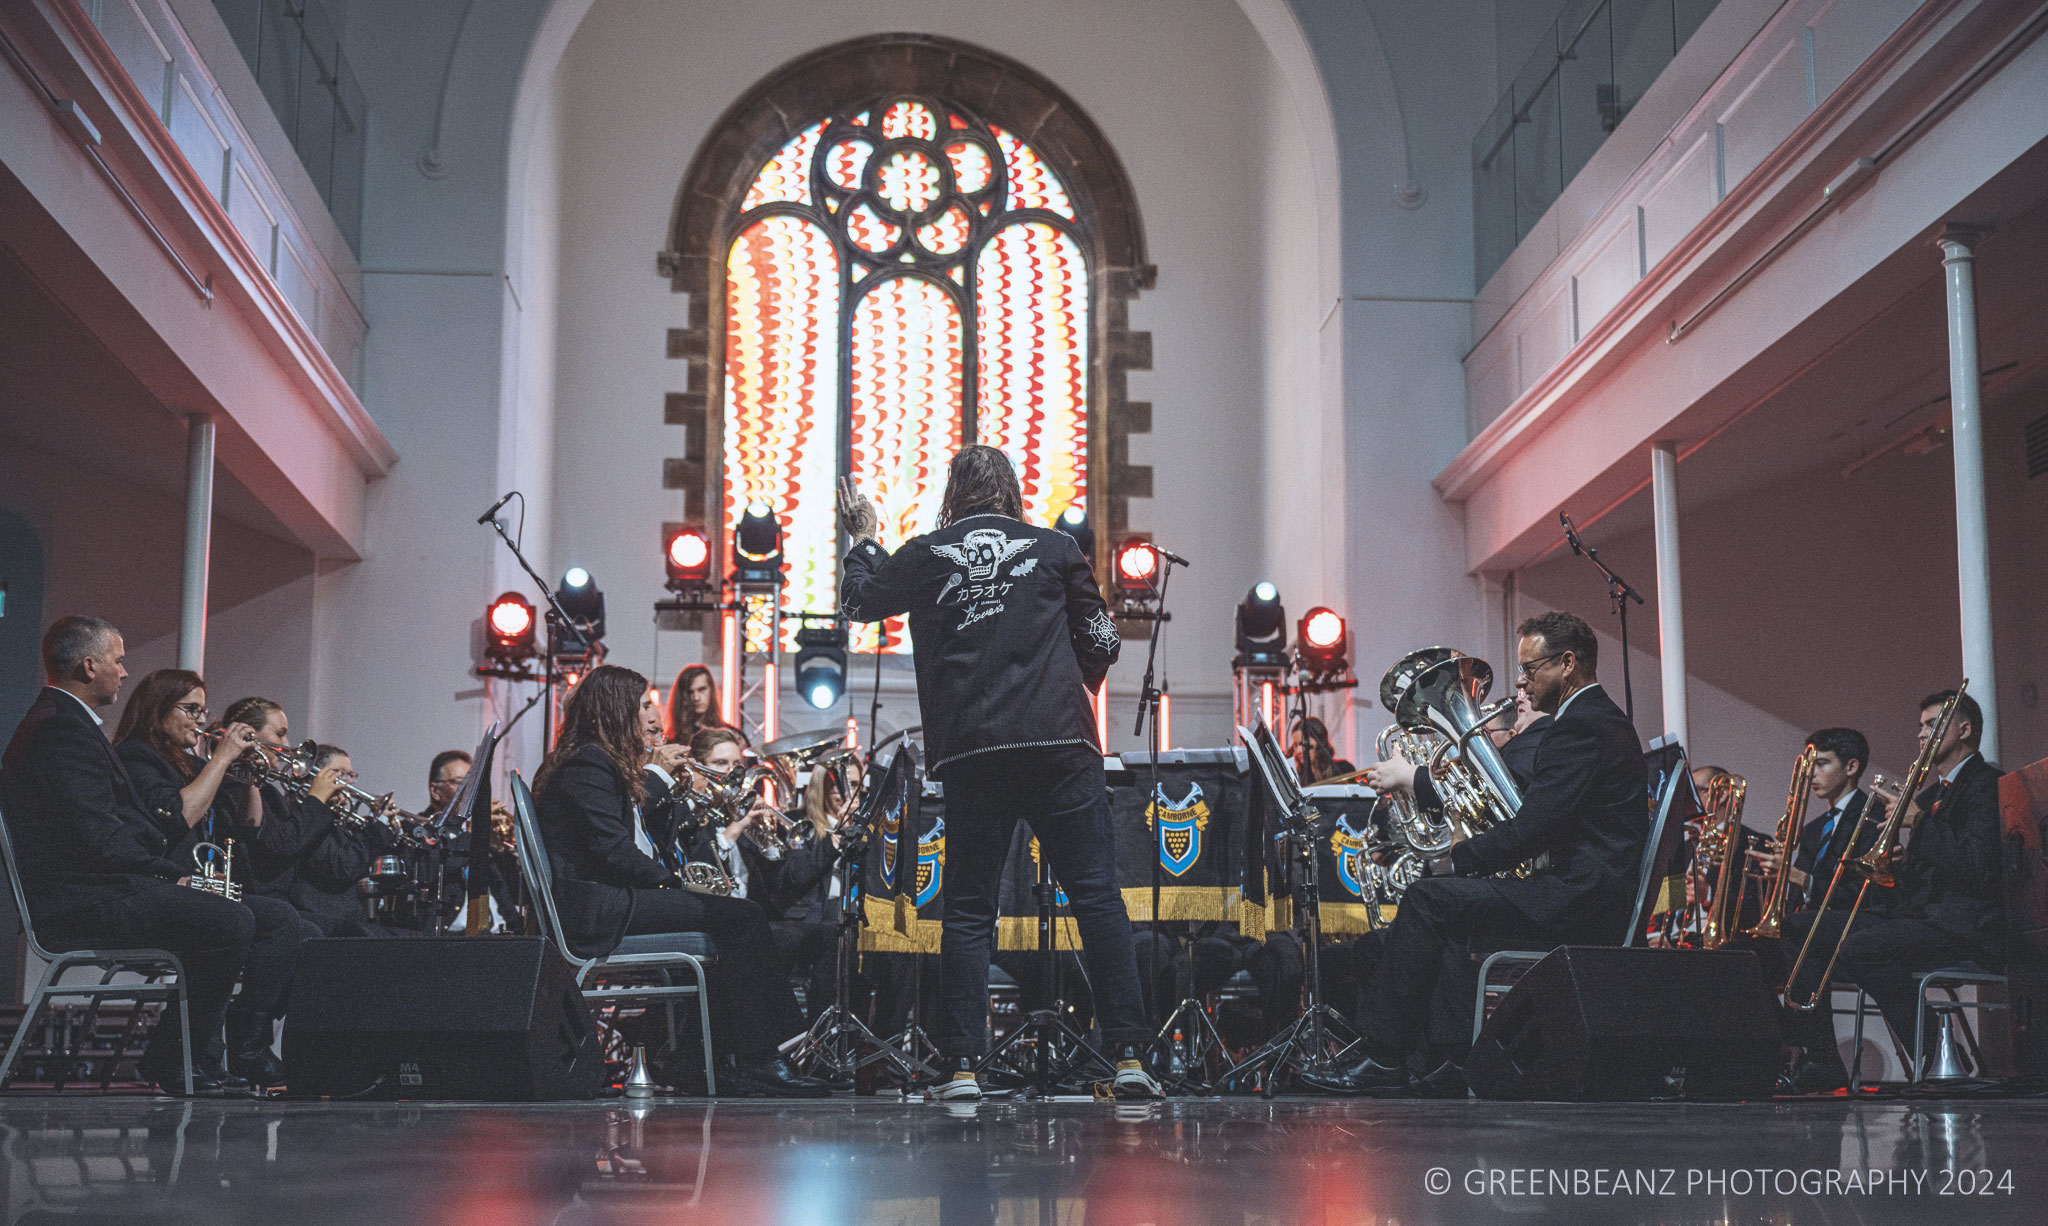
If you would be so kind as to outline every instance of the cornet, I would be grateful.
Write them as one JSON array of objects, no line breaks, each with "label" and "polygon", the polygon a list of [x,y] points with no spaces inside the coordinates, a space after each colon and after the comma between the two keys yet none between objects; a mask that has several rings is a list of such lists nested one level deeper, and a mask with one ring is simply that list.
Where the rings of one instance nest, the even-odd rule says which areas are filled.
[{"label": "cornet", "polygon": [[[242,885],[232,880],[233,839],[227,839],[225,847],[208,842],[198,843],[192,850],[195,870],[186,883],[189,887],[233,901],[240,901],[243,891]],[[216,854],[213,858],[206,857],[201,854],[209,850]]]}]

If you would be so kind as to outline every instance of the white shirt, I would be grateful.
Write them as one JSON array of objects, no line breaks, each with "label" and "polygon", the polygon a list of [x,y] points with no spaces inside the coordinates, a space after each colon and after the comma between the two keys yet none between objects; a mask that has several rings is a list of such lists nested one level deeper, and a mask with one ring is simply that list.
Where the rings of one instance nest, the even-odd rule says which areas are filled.
[{"label": "white shirt", "polygon": [[735,897],[744,898],[748,896],[749,876],[745,858],[736,841],[727,838],[724,829],[720,828],[714,834],[714,844],[719,858],[726,871],[736,884]]},{"label": "white shirt", "polygon": [[1600,688],[1600,683],[1595,682],[1589,684],[1574,692],[1561,703],[1553,718],[1561,719],[1571,704],[1580,696],[1593,689]]},{"label": "white shirt", "polygon": [[96,726],[104,727],[104,721],[91,706],[75,694],[68,690],[57,686],[50,686],[49,688],[65,695],[78,704],[83,708]]},{"label": "white shirt", "polygon": [[[659,862],[660,858],[657,853],[651,838],[645,830],[640,809],[636,805],[632,826],[636,847],[650,859]],[[675,786],[675,779],[661,768],[650,763],[645,769],[652,773],[671,789]]]},{"label": "white shirt", "polygon": [[1977,754],[1973,751],[1942,777],[1942,783],[1947,784],[1952,784],[1957,776]]}]

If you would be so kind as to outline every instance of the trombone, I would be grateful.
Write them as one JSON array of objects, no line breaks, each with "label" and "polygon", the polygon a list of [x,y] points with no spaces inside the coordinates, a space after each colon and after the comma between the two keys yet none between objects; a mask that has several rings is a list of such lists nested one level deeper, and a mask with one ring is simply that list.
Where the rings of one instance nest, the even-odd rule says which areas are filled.
[{"label": "trombone", "polygon": [[1814,745],[1808,744],[1796,762],[1785,809],[1776,832],[1779,857],[1759,919],[1743,935],[1756,939],[1781,939],[1782,923],[1788,898],[1792,864],[1811,795],[1811,784],[1818,753]]},{"label": "trombone", "polygon": [[[1958,704],[1969,683],[1966,677],[1953,695],[1945,701],[1936,718],[1927,743],[1906,774],[1868,848],[1861,855],[1851,855],[1871,820],[1877,797],[1875,785],[1819,905],[1817,917],[1788,975],[1786,1004],[1795,1010],[1811,1012],[1827,994],[1834,968],[1870,886],[1891,887],[1897,883],[1889,861],[1897,849],[1908,811],[1931,771]],[[1811,996],[1803,1000],[1794,999],[1793,986],[1821,928],[1818,918],[1823,917],[1845,873],[1853,872],[1861,879],[1856,898]]]}]

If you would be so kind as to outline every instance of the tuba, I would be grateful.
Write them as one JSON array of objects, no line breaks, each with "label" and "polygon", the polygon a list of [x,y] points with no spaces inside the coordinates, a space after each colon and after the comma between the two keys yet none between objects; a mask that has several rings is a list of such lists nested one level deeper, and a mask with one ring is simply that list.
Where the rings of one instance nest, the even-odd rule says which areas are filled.
[{"label": "tuba", "polygon": [[1513,696],[1487,707],[1483,702],[1493,680],[1490,666],[1475,657],[1455,655],[1419,669],[1397,703],[1396,720],[1403,727],[1431,730],[1444,738],[1432,761],[1433,779],[1439,762],[1459,804],[1470,811],[1465,815],[1478,830],[1510,819],[1518,813],[1522,801],[1517,783],[1495,747],[1484,734],[1485,726],[1515,704]]},{"label": "tuba", "polygon": [[1759,920],[1743,934],[1754,939],[1779,939],[1782,934],[1782,923],[1787,904],[1792,864],[1811,794],[1811,783],[1818,752],[1810,743],[1796,762],[1786,806],[1776,831],[1779,863],[1769,885]]},{"label": "tuba", "polygon": [[[1816,923],[1808,934],[1788,977],[1787,1005],[1801,1011],[1814,1011],[1826,996],[1834,967],[1872,883],[1886,888],[1896,884],[1889,862],[1898,845],[1908,812],[1931,771],[1958,704],[1969,683],[1966,677],[1955,692],[1940,708],[1927,743],[1907,773],[1866,851],[1859,855],[1844,854],[1818,906],[1823,915],[1845,874],[1852,873],[1861,878],[1855,901],[1811,997],[1794,1001],[1791,989],[1823,925]],[[1846,846],[1851,852],[1859,843],[1878,803],[1875,786]]]},{"label": "tuba", "polygon": [[1722,949],[1736,933],[1746,881],[1742,816],[1748,783],[1741,776],[1727,775],[1713,779],[1707,800],[1708,815],[1702,827],[1699,851],[1701,874],[1706,880],[1706,901],[1702,907],[1700,948],[1711,950]]}]

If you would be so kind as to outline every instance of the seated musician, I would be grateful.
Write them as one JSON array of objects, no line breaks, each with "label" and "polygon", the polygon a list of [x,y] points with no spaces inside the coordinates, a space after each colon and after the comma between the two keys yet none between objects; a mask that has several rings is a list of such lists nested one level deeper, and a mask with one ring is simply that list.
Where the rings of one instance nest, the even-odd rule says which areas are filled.
[{"label": "seated musician", "polygon": [[[224,811],[231,819],[229,833],[238,840],[238,877],[244,877],[249,892],[290,902],[297,882],[300,858],[332,824],[336,815],[327,803],[339,789],[342,766],[331,764],[290,790],[275,779],[223,788]],[[280,704],[262,697],[244,697],[230,704],[222,718],[222,726],[239,723],[254,729],[256,741],[275,750],[293,751],[289,719]]]},{"label": "seated musician", "polygon": [[[1425,1041],[1432,999],[1447,987],[1470,1001],[1477,975],[1471,952],[1488,948],[1546,949],[1564,943],[1612,943],[1622,933],[1632,909],[1648,827],[1646,767],[1633,725],[1596,680],[1597,642],[1589,625],[1573,614],[1558,612],[1528,619],[1519,626],[1519,673],[1533,709],[1554,718],[1543,734],[1518,813],[1430,862],[1427,876],[1409,886],[1389,933],[1379,973],[1361,992],[1364,1057],[1342,1073],[1304,1077],[1314,1087],[1340,1093],[1399,1093],[1414,1084],[1408,1060]],[[1547,854],[1551,863],[1520,879],[1495,876]],[[1462,1075],[1446,1074],[1433,1082],[1462,1081]]]},{"label": "seated musician", "polygon": [[[149,673],[133,690],[114,732],[116,751],[144,808],[166,840],[167,857],[181,864],[189,861],[198,843],[209,842],[226,849],[233,820],[221,798],[229,770],[254,741],[253,728],[232,722],[221,729],[219,750],[202,759],[198,755],[207,710],[205,683],[196,673],[169,668]],[[265,1087],[283,1084],[283,1067],[274,1053],[275,1021],[284,1011],[299,940],[318,933],[303,927],[289,903],[244,891],[241,901],[255,919],[253,942],[241,990],[226,1015],[226,1068],[231,1075]],[[234,880],[241,880],[247,857],[238,844],[234,849]],[[209,1049],[219,1041],[209,1033]]]},{"label": "seated musician", "polygon": [[[297,929],[283,925],[258,956],[251,953],[259,925],[251,907],[185,885],[192,865],[170,859],[164,830],[149,814],[128,771],[103,734],[97,709],[112,705],[125,678],[123,638],[111,624],[96,618],[67,615],[45,633],[41,653],[47,683],[13,735],[0,764],[0,792],[28,910],[42,943],[51,950],[160,948],[179,955],[184,969],[193,1039],[195,1091],[217,1091],[237,1083],[222,1065],[218,1035],[237,980],[247,970],[258,996],[268,999],[289,981],[297,962]],[[152,1035],[137,1071],[167,1092],[183,1094],[177,1011],[168,1010]]]},{"label": "seated musician", "polygon": [[727,728],[720,711],[717,689],[710,667],[700,663],[683,666],[676,676],[670,690],[666,716],[666,743],[689,747],[701,730]]},{"label": "seated musician", "polygon": [[[357,823],[333,821],[315,836],[295,861],[289,900],[308,922],[328,937],[370,937],[400,935],[394,930],[365,919],[360,883],[370,874],[378,858],[388,852],[396,842],[392,829],[382,822]],[[355,774],[349,753],[338,746],[318,744],[311,764],[317,772],[333,770],[340,781],[353,781]]]},{"label": "seated musician", "polygon": [[[1792,867],[1787,872],[1786,913],[1817,909],[1867,802],[1868,794],[1859,786],[1869,755],[1867,739],[1858,730],[1830,727],[1813,733],[1806,742],[1816,750],[1810,785],[1811,795],[1828,807],[1820,814],[1808,817],[1801,829]],[[1779,855],[1772,852],[1753,853],[1760,873],[1768,879],[1779,870]],[[1830,908],[1850,906],[1854,890],[1838,890],[1829,904]]]},{"label": "seated musician", "polygon": [[1299,781],[1305,785],[1317,783],[1335,776],[1352,774],[1356,768],[1347,760],[1337,758],[1325,723],[1320,718],[1305,716],[1294,722],[1290,739],[1289,754],[1295,765]]},{"label": "seated musician", "polygon": [[[1932,783],[1913,799],[1904,819],[1912,832],[1903,852],[1893,852],[1896,887],[1872,886],[1850,929],[1849,917],[1861,876],[1846,871],[1825,914],[1812,908],[1787,916],[1783,948],[1791,961],[1812,933],[1812,951],[1787,989],[1788,1000],[1813,999],[1831,950],[1841,947],[1832,978],[1864,988],[1879,1007],[1900,1043],[1910,1045],[1916,1027],[1918,978],[1930,970],[1969,962],[1997,972],[2004,960],[1998,780],[2003,772],[1978,754],[1983,715],[1975,699],[1963,695],[1933,760]],[[1848,1083],[1823,993],[1819,1009],[1787,1011],[1787,1040],[1804,1051],[1793,1074],[1793,1089],[1806,1093],[1828,1093]],[[1930,694],[1920,705],[1919,740],[1924,753],[1941,709],[1953,691]],[[1874,838],[1876,814],[1863,835],[1842,837]],[[1812,892],[1825,891],[1827,883],[1816,874]]]},{"label": "seated musician", "polygon": [[[628,934],[708,933],[719,949],[711,971],[710,1005],[718,1046],[732,1063],[720,1082],[740,1092],[815,1098],[830,1092],[824,1083],[801,1075],[778,1050],[779,1043],[804,1028],[794,994],[776,967],[773,938],[761,905],[746,899],[706,895],[682,889],[674,869],[664,865],[642,819],[642,806],[667,797],[669,787],[648,770],[647,735],[660,727],[660,706],[644,676],[610,664],[593,669],[566,700],[557,741],[535,776],[539,823],[553,869],[554,897],[567,941],[584,956],[610,952]],[[662,1052],[654,1061],[653,1076],[671,1086],[689,1082],[686,1063],[677,1052]],[[666,746],[653,752],[664,774],[673,779],[682,751]]]}]

